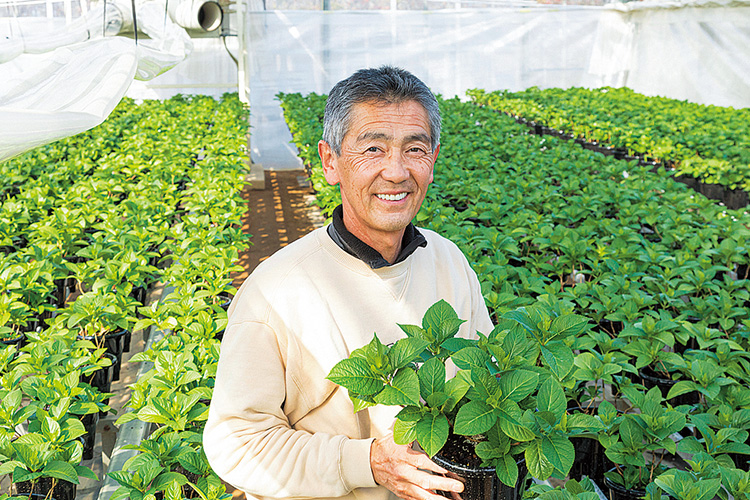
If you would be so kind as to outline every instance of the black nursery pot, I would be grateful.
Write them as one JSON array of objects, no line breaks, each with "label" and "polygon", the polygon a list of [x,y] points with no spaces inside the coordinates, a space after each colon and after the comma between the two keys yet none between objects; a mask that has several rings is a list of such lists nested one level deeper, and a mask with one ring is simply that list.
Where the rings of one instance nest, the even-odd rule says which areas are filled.
[{"label": "black nursery pot", "polygon": [[[106,352],[103,355],[109,358],[112,364],[111,365],[100,369],[87,376],[81,376],[81,381],[87,383],[102,393],[107,393],[111,391],[111,387],[115,367],[119,362],[116,356],[110,353]],[[99,417],[105,417],[108,412],[99,412]],[[103,403],[108,404],[110,398],[107,398]]]},{"label": "black nursery pot", "polygon": [[[660,377],[652,370],[647,367],[639,370],[639,374],[646,389],[650,389],[655,386],[660,388],[663,396],[666,397],[669,391],[677,382],[677,381]],[[693,391],[691,392],[674,397],[668,400],[673,406],[686,405],[694,405],[700,403],[700,397],[698,391]]]},{"label": "black nursery pot", "polygon": [[[604,482],[607,490],[607,498],[610,500],[636,500],[645,498],[647,493],[645,491],[636,489],[628,489],[623,486],[616,483],[605,477]],[[613,471],[616,469],[610,469]]]},{"label": "black nursery pot", "polygon": [[81,337],[105,348],[107,353],[113,354],[116,358],[117,362],[113,364],[113,373],[112,380],[115,381],[119,380],[122,355],[124,351],[125,343],[125,337],[128,332],[125,330],[121,330],[116,332],[106,333],[103,345],[100,340],[93,336],[87,336]]},{"label": "black nursery pot", "polygon": [[25,343],[26,337],[24,333],[20,333],[19,335],[11,339],[4,339],[0,340],[3,345],[15,345],[19,350]]},{"label": "black nursery pot", "polygon": [[604,449],[597,439],[585,437],[577,437],[573,436],[571,439],[575,452],[575,456],[573,464],[569,473],[569,477],[579,480],[584,476],[588,476],[592,480],[598,484],[602,483],[606,469],[613,465],[606,457]]},{"label": "black nursery pot", "polygon": [[[522,500],[527,469],[523,459],[517,462],[519,472],[516,487],[510,487],[502,483],[498,478],[494,467],[469,467],[457,464],[443,458],[438,455],[432,456],[433,461],[445,469],[461,477],[464,481],[464,490],[460,495],[463,500]],[[437,492],[446,497],[451,498],[450,492]]]},{"label": "black nursery pot", "polygon": [[38,479],[36,483],[32,484],[29,480],[12,484],[15,496],[30,496],[34,499],[45,499],[43,498],[58,500],[75,500],[76,494],[76,484],[63,480],[57,480],[57,484],[52,489],[52,478],[48,477],[43,477]]},{"label": "black nursery pot", "polygon": [[99,413],[90,413],[92,414],[83,415],[79,417],[87,433],[82,436],[83,440],[83,449],[82,460],[90,460],[93,458],[95,441],[97,426],[99,419]]}]

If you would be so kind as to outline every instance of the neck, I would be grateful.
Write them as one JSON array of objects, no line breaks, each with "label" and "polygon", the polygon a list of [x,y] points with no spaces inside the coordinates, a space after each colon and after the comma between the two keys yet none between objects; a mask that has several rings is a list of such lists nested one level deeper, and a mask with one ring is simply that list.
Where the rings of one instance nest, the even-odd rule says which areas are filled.
[{"label": "neck", "polygon": [[372,230],[366,231],[353,219],[349,217],[346,210],[344,210],[343,217],[344,224],[349,232],[374,249],[390,264],[395,262],[401,250],[405,228],[395,232],[387,231],[388,232],[381,231],[373,232]]}]

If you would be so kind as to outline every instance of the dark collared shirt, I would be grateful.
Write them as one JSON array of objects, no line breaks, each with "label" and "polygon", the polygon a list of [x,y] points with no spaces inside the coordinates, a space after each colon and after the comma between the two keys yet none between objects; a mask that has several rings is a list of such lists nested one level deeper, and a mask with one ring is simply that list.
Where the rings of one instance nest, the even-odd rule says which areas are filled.
[{"label": "dark collared shirt", "polygon": [[[368,264],[372,269],[376,269],[392,265],[376,250],[359,239],[346,228],[343,219],[343,208],[341,204],[334,209],[332,216],[332,223],[327,227],[327,232],[334,242],[345,251]],[[426,246],[427,242],[425,238],[411,222],[406,228],[404,233],[400,252],[393,264],[401,262],[411,255],[417,248]]]}]

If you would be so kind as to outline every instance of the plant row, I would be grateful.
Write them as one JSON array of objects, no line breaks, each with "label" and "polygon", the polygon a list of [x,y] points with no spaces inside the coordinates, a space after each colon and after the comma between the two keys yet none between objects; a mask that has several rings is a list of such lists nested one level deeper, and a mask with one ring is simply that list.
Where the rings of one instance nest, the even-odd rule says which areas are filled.
[{"label": "plant row", "polygon": [[[17,372],[27,356],[54,342],[56,354],[71,351],[73,360],[80,356],[81,373],[56,369],[55,373],[70,383],[108,365],[116,367],[108,378],[117,380],[120,356],[131,333],[149,325],[138,317],[153,309],[143,307],[147,288],[157,281],[166,281],[213,306],[223,301],[232,290],[228,277],[239,248],[244,246],[239,220],[244,208],[238,193],[244,179],[246,113],[236,96],[226,95],[220,103],[209,98],[178,96],[166,102],[148,101],[138,106],[125,100],[103,125],[85,134],[35,150],[12,161],[22,174],[14,180],[18,192],[7,191],[1,212],[16,210],[30,216],[16,225],[0,269],[4,299],[3,330],[21,346],[21,355],[7,363],[9,375]],[[10,446],[3,450],[3,471],[13,474],[14,487],[25,479],[37,487],[50,478],[76,484],[83,468],[61,474],[56,469],[61,461],[79,469],[77,453],[32,458],[16,444],[25,444],[9,431]],[[41,417],[29,414],[35,395],[23,393],[32,403],[12,397],[16,412],[33,428]],[[23,377],[47,376],[50,367],[40,364],[35,372],[23,367]],[[77,449],[79,436],[69,432],[59,436],[70,449]],[[209,308],[212,322],[225,321],[226,312],[218,306]],[[97,397],[97,411],[105,411],[106,393]],[[62,495],[72,487],[61,483],[52,495]],[[70,422],[66,409],[55,415],[59,422]],[[70,391],[58,389],[48,395],[57,399]],[[86,347],[92,350],[90,361],[80,353]],[[60,163],[60,169],[40,165]],[[49,441],[55,433],[42,435]]]},{"label": "plant row", "polygon": [[468,91],[469,96],[476,102],[583,139],[673,164],[677,174],[698,178],[705,182],[750,191],[750,110],[697,104],[668,98],[644,96],[626,88],[599,88],[541,89],[534,87],[520,92],[499,91],[488,93],[481,90]]},{"label": "plant row", "polygon": [[[576,143],[549,136],[532,135],[512,117],[456,99],[440,100],[444,127],[434,181],[416,221],[436,231],[458,243],[479,276],[488,307],[497,325],[513,320],[539,345],[537,363],[547,367],[564,391],[568,406],[598,412],[599,430],[588,430],[614,466],[610,479],[628,487],[644,488],[653,482],[662,458],[678,451],[672,436],[679,431],[691,436],[683,445],[686,454],[700,457],[700,463],[685,468],[701,477],[733,482],[735,466],[748,469],[742,454],[749,452],[747,414],[750,408],[748,346],[750,327],[747,239],[750,219],[744,212],[724,210],[672,179],[669,173],[586,150]],[[294,137],[304,159],[316,133],[320,138],[322,110],[319,95],[310,100],[283,95],[287,114]],[[550,328],[556,318],[572,314],[586,319],[588,325],[575,335]],[[315,187],[327,212],[336,201],[335,189],[320,182]],[[555,465],[554,475],[568,473],[569,458]],[[312,160],[313,179],[321,174],[318,160]],[[500,363],[500,351],[487,353],[493,363]],[[631,416],[644,414],[646,404],[654,419]],[[619,426],[630,420],[625,438]],[[661,383],[660,392],[648,390]]]}]

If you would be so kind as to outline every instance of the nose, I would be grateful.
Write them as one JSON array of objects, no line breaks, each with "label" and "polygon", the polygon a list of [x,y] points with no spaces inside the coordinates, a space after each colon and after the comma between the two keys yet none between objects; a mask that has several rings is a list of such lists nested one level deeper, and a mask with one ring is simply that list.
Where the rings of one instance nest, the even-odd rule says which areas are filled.
[{"label": "nose", "polygon": [[400,152],[398,151],[391,150],[384,160],[382,165],[381,176],[383,179],[396,184],[403,182],[409,179],[410,173],[407,167],[406,160]]}]

